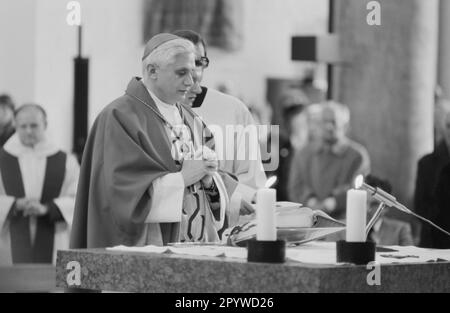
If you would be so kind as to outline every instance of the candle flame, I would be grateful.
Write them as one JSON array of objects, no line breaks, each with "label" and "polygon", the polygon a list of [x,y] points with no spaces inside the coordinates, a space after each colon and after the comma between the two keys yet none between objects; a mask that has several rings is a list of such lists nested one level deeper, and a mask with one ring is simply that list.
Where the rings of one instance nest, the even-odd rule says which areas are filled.
[{"label": "candle flame", "polygon": [[267,188],[270,188],[277,180],[277,176],[270,176],[272,177],[268,178],[265,184],[266,189]]},{"label": "candle flame", "polygon": [[355,189],[360,189],[362,186],[364,182],[364,178],[363,175],[358,175],[355,179],[355,185],[354,183]]}]

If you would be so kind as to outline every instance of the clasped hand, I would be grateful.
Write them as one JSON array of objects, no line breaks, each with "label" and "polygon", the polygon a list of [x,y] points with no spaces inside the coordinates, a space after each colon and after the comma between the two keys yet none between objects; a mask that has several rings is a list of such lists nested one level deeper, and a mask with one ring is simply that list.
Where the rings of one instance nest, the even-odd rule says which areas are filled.
[{"label": "clasped hand", "polygon": [[184,180],[185,186],[189,186],[201,181],[206,188],[210,187],[213,181],[212,177],[213,173],[217,171],[218,166],[218,162],[217,157],[214,151],[205,146],[195,152],[193,158],[184,160],[181,171]]},{"label": "clasped hand", "polygon": [[41,204],[38,200],[25,198],[21,198],[16,200],[16,203],[15,207],[16,211],[18,211],[22,212],[23,216],[40,216],[44,215],[48,213],[48,207],[45,205]]}]

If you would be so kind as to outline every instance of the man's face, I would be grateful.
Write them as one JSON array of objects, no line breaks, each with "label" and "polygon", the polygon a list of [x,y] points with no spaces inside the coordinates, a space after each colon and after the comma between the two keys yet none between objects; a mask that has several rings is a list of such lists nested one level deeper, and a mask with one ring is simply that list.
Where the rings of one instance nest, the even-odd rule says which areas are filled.
[{"label": "man's face", "polygon": [[337,118],[336,114],[333,110],[329,108],[325,108],[322,113],[321,126],[322,139],[325,143],[332,144],[336,143],[344,134],[345,130],[345,125]]},{"label": "man's face", "polygon": [[173,62],[165,66],[160,67],[156,69],[156,75],[155,86],[162,101],[171,104],[178,102],[183,102],[187,92],[194,83],[193,79],[195,67],[194,57],[194,53],[181,53],[176,55]]},{"label": "man's face", "polygon": [[[201,93],[201,89],[200,84],[203,78],[204,68],[203,66],[196,66],[194,73],[194,83],[193,85],[189,90],[186,96],[184,103],[188,105],[192,105],[197,95]],[[198,43],[195,47],[195,60],[199,60],[200,58],[205,56],[205,50],[202,44]]]},{"label": "man's face", "polygon": [[13,114],[12,110],[7,107],[1,106],[0,107],[0,130],[1,130],[10,123],[13,119]]},{"label": "man's face", "polygon": [[35,108],[25,108],[18,113],[16,117],[16,130],[18,134],[19,138],[23,145],[30,147],[34,147],[37,143],[41,142],[44,138],[46,126],[46,123],[42,112]]}]

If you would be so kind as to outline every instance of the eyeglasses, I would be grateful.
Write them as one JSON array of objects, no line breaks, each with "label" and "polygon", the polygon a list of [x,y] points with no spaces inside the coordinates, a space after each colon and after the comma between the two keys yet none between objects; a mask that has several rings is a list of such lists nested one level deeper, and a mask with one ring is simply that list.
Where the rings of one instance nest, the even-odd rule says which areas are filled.
[{"label": "eyeglasses", "polygon": [[200,57],[200,58],[195,60],[195,63],[196,67],[200,67],[207,68],[209,64],[209,60],[205,55],[204,57]]}]

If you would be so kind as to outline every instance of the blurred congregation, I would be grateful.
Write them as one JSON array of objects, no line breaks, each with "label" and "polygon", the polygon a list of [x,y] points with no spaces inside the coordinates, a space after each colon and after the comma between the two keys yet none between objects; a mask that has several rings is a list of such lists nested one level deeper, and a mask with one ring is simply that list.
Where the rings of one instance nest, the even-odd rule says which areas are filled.
[{"label": "blurred congregation", "polygon": [[[82,149],[97,115],[112,101],[123,94],[130,77],[141,76],[141,58],[146,41],[158,33],[171,33],[180,29],[191,29],[205,40],[201,66],[204,73],[202,88],[206,86],[210,95],[227,94],[217,104],[216,119],[222,123],[277,126],[272,132],[258,137],[263,177],[276,177],[277,201],[296,202],[345,222],[346,192],[353,187],[356,176],[363,175],[369,184],[390,193],[412,210],[450,232],[450,21],[450,0],[380,0],[381,25],[369,25],[366,21],[368,0],[329,0],[154,1],[80,1],[83,28],[68,25],[66,19],[69,12],[66,1],[0,0],[1,11],[9,11],[0,24],[2,45],[0,86],[0,265],[11,263],[53,263],[57,249],[69,248],[81,162],[83,157]],[[422,221],[387,207],[367,238],[381,245],[419,246],[427,248],[450,249],[450,238]],[[218,162],[234,175],[253,188],[263,187],[253,171],[243,172],[233,164],[228,167]],[[89,65],[85,79],[75,76],[76,66],[84,58]],[[369,197],[368,220],[380,204]],[[225,113],[220,112],[222,103],[229,101],[230,109]],[[206,108],[196,108],[194,102],[193,111],[201,115]],[[77,109],[87,114],[74,118]],[[301,45],[293,45],[294,38],[300,38]],[[325,46],[317,45],[322,40],[331,43]],[[78,82],[87,89],[80,92]],[[8,34],[13,27],[18,33]],[[303,52],[312,49],[312,55]]]}]

